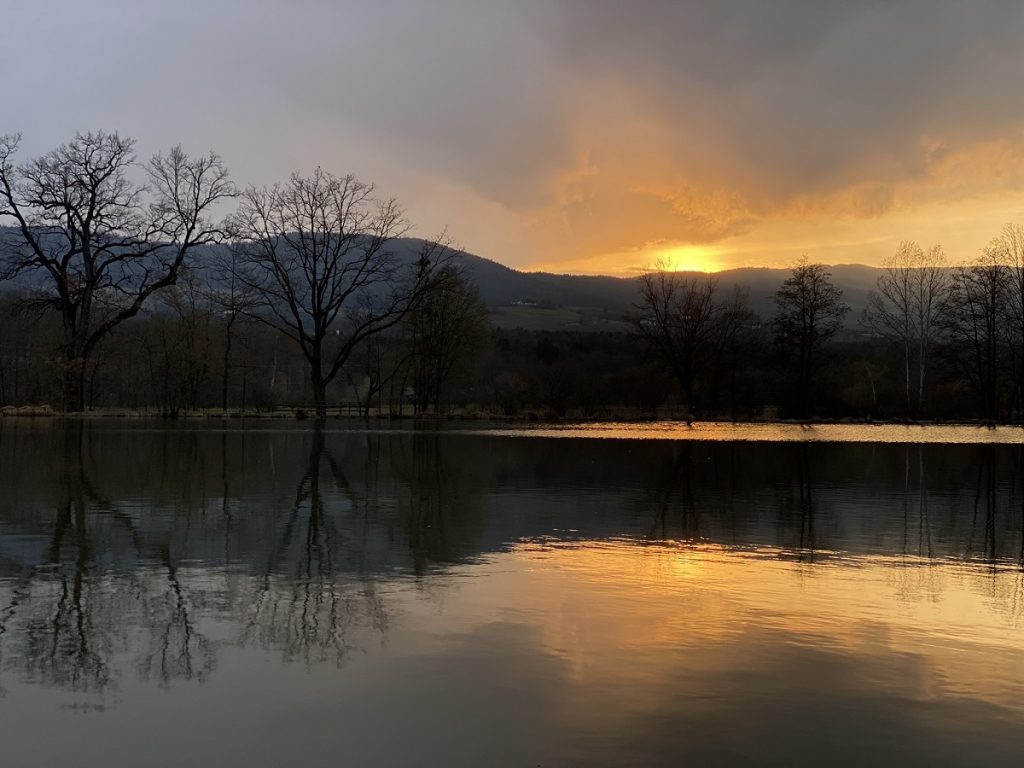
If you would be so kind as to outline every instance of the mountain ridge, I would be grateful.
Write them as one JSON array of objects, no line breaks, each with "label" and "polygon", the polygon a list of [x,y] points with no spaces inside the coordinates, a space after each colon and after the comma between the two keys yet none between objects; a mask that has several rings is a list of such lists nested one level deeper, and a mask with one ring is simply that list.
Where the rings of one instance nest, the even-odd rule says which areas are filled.
[{"label": "mountain ridge", "polygon": [[[463,251],[460,257],[470,276],[475,280],[486,303],[493,308],[519,303],[530,303],[550,308],[571,307],[599,310],[604,314],[625,315],[634,310],[639,297],[637,277],[565,274],[539,271],[524,271]],[[682,272],[678,274],[704,279],[716,279],[722,292],[731,292],[735,286],[746,289],[751,308],[766,318],[774,312],[774,294],[792,270],[787,267],[759,267],[736,267],[714,273]],[[843,292],[843,299],[851,308],[848,318],[856,322],[867,305],[869,292],[874,289],[883,268],[860,264],[827,265],[833,281]]]},{"label": "mountain ridge", "polygon": [[[621,330],[627,317],[635,311],[639,296],[637,278],[606,275],[590,275],[520,270],[466,250],[451,248],[471,279],[475,282],[497,325],[506,327],[569,328],[586,325],[591,330]],[[679,274],[706,279],[716,279],[723,294],[738,286],[746,290],[750,308],[765,318],[774,312],[774,294],[790,271],[788,267],[736,267],[715,273],[683,272]],[[851,308],[846,322],[850,325],[856,324],[883,269],[859,264],[829,265],[834,283],[843,290],[843,299]],[[392,242],[392,249],[400,259],[411,262],[416,259],[426,241],[418,238],[399,238]],[[196,253],[201,263],[204,252],[209,255],[222,246],[205,246]],[[34,280],[26,275],[13,285],[33,284]],[[14,234],[10,227],[0,227],[0,234]],[[564,310],[556,319],[551,310]]]}]

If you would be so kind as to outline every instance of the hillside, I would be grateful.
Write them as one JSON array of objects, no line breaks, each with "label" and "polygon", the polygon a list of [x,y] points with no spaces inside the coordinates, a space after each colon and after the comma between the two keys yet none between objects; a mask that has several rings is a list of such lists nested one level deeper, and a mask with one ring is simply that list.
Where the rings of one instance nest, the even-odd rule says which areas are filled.
[{"label": "hillside", "polygon": [[[550,327],[567,327],[575,322],[585,329],[613,329],[617,322],[634,311],[638,298],[636,278],[601,276],[562,275],[540,272],[521,272],[473,254],[464,254],[461,259],[494,313],[498,326],[545,327],[544,318],[550,318]],[[790,272],[787,268],[751,268],[726,270],[715,275],[723,293],[729,293],[738,285],[746,290],[751,308],[765,318],[775,312],[774,294]],[[882,269],[863,265],[837,265],[830,268],[833,281],[843,292],[843,299],[850,306],[849,323],[857,323],[867,304],[869,291],[873,290]],[[578,315],[574,319],[554,310],[569,310]],[[707,278],[704,273],[692,273],[694,277]]]},{"label": "hillside", "polygon": [[[484,300],[492,310],[492,318],[499,327],[519,327],[531,329],[621,330],[627,327],[623,320],[634,311],[638,298],[636,278],[557,274],[542,272],[523,272],[471,253],[463,253],[459,258],[478,287]],[[750,267],[728,270],[715,274],[722,292],[727,295],[736,285],[746,289],[751,308],[763,317],[770,317],[775,311],[774,294],[789,274],[790,269]],[[843,290],[843,299],[851,308],[847,323],[856,324],[867,304],[868,294],[875,286],[881,269],[862,265],[837,265],[830,268],[834,283]],[[404,239],[395,244],[402,256],[411,259],[420,249],[422,240]],[[706,278],[705,273],[692,273],[693,277]]]},{"label": "hillside", "polygon": [[[620,331],[627,328],[626,318],[634,311],[638,297],[636,278],[556,274],[541,272],[523,272],[471,253],[464,253],[458,258],[478,286],[484,300],[492,310],[492,319],[497,326],[506,328],[595,330]],[[722,293],[731,292],[736,285],[746,289],[751,308],[765,318],[774,313],[774,293],[790,272],[784,268],[738,268],[716,274]],[[874,287],[881,269],[860,265],[838,265],[831,268],[834,283],[843,290],[843,298],[851,308],[848,323],[855,324],[866,306],[868,293]],[[413,261],[424,242],[414,238],[402,238],[392,245],[401,259]],[[18,280],[22,286],[31,284],[33,278],[26,276]],[[702,273],[692,273],[696,277],[708,277]],[[13,234],[9,229],[0,234]]]}]

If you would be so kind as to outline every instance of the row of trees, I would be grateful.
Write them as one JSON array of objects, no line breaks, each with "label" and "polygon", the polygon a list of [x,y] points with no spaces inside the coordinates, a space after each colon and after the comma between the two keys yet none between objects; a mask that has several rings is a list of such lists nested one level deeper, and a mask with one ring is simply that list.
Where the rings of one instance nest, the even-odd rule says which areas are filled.
[{"label": "row of trees", "polygon": [[[425,244],[413,258],[405,258],[392,246],[410,227],[395,200],[378,197],[373,186],[350,176],[339,177],[318,169],[308,178],[295,173],[281,185],[237,189],[217,154],[191,158],[179,146],[138,165],[132,140],[100,132],[83,134],[41,157],[15,164],[20,136],[0,136],[0,220],[8,224],[0,244],[0,280],[18,281],[21,293],[18,309],[40,320],[49,315],[59,318],[62,408],[80,412],[86,405],[86,383],[97,375],[98,349],[119,327],[158,300],[181,323],[186,357],[200,369],[187,372],[193,400],[210,351],[205,332],[215,311],[224,317],[222,405],[226,405],[236,322],[242,319],[264,325],[292,342],[304,361],[317,415],[326,415],[327,390],[359,350],[376,345],[378,362],[382,364],[381,341],[404,324],[404,366],[392,364],[392,373],[413,366],[420,406],[439,396],[442,382],[454,372],[449,339],[458,338],[461,352],[479,336],[481,302],[456,265],[456,253],[443,237]],[[238,200],[238,210],[216,222],[213,218],[230,198]],[[384,377],[378,364],[369,377],[379,387]]]},{"label": "row of trees", "polygon": [[[951,267],[940,245],[925,250],[914,241],[904,241],[886,261],[862,318],[844,323],[849,310],[825,266],[800,259],[775,295],[776,314],[765,322],[749,310],[742,290],[723,298],[714,278],[697,278],[658,269],[642,276],[637,331],[677,380],[687,412],[700,414],[722,389],[722,370],[735,371],[737,362],[747,366],[758,345],[772,343],[774,360],[786,381],[787,392],[777,400],[794,415],[805,417],[814,414],[823,367],[838,366],[848,378],[864,366],[876,414],[883,372],[894,372],[893,357],[898,359],[902,407],[889,409],[909,418],[930,416],[929,393],[944,388],[947,398],[970,393],[974,408],[961,406],[954,414],[979,416],[987,420],[1024,419],[1024,226],[1010,224],[988,244],[973,263]],[[857,333],[874,343],[874,353],[855,352]],[[847,328],[844,345],[832,343]]]},{"label": "row of trees", "polygon": [[217,154],[190,157],[178,147],[138,164],[132,140],[101,132],[84,134],[40,157],[16,164],[19,136],[0,137],[0,237],[0,290],[5,288],[0,326],[0,404],[50,402],[72,412],[94,405],[157,405],[166,410],[308,402],[323,417],[330,402],[357,399],[361,409],[428,411],[457,402],[510,413],[533,408],[553,415],[652,412],[667,404],[693,416],[758,415],[770,407],[792,416],[975,416],[991,420],[1024,418],[1024,228],[1008,225],[973,264],[950,268],[942,250],[904,242],[887,262],[863,318],[853,319],[826,267],[802,258],[775,294],[775,315],[764,319],[752,312],[742,289],[723,296],[716,280],[657,269],[641,276],[632,337],[587,338],[564,334],[503,334],[488,328],[486,308],[444,235],[410,249],[407,220],[398,204],[357,179],[317,170],[272,186],[237,188]]},{"label": "row of trees", "polygon": [[940,364],[942,375],[962,381],[973,394],[979,415],[988,420],[1024,419],[1024,227],[1009,223],[983,250],[975,262],[950,268],[940,245],[925,251],[914,242],[904,242],[886,263],[867,312],[866,323],[901,348],[906,413],[926,416],[934,360]]},{"label": "row of trees", "polygon": [[[611,417],[658,413],[710,417],[806,416],[849,417],[1020,418],[1017,349],[1009,318],[1011,295],[1004,280],[995,312],[936,314],[931,336],[900,338],[872,308],[862,324],[845,312],[846,325],[838,326],[844,305],[820,264],[798,267],[781,288],[776,316],[763,319],[747,308],[742,294],[720,292],[712,281],[685,286],[683,275],[652,275],[650,279],[675,284],[676,299],[692,295],[686,334],[658,336],[652,319],[637,316],[637,334],[492,329],[486,323],[486,309],[471,287],[439,270],[436,284],[394,329],[367,337],[357,346],[326,394],[329,402],[359,401],[362,412],[402,413],[461,407],[508,415]],[[159,291],[149,308],[97,347],[86,373],[85,401],[92,407],[156,408],[166,413],[205,408],[258,408],[284,403],[305,407],[311,392],[307,361],[296,343],[267,324],[224,310],[221,297],[193,271],[185,270],[175,286]],[[60,317],[51,312],[38,318],[18,312],[24,301],[13,295],[0,300],[0,404],[59,403],[62,361],[51,354],[63,340]],[[945,272],[942,307],[977,306],[977,266]],[[996,416],[986,416],[986,381],[995,382]],[[661,354],[651,355],[653,342],[678,355],[678,366]],[[993,333],[985,335],[985,317],[994,317]],[[989,360],[997,362],[995,375],[987,376]],[[984,355],[991,340],[996,354]],[[902,317],[889,306],[888,317]]]},{"label": "row of trees", "polygon": [[728,297],[720,297],[717,278],[695,277],[669,271],[663,266],[640,277],[640,300],[636,322],[637,335],[645,340],[675,377],[682,392],[685,411],[693,416],[706,412],[709,399],[713,411],[724,388],[732,394],[741,370],[749,368],[759,349],[763,349],[766,334],[771,332],[780,363],[790,372],[787,405],[800,417],[810,416],[814,403],[814,386],[826,345],[840,330],[848,308],[842,301],[842,292],[832,284],[827,268],[801,258],[775,295],[777,310],[768,327],[749,309],[745,290],[737,289]]}]

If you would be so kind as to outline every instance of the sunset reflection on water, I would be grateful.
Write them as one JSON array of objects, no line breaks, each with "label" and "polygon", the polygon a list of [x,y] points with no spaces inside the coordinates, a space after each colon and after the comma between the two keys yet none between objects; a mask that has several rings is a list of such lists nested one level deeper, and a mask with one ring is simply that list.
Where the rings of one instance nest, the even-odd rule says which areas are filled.
[{"label": "sunset reflection on water", "polygon": [[5,764],[136,765],[169,754],[173,764],[282,765],[310,748],[355,764],[554,765],[807,764],[1020,765],[1024,752],[1024,446],[989,444],[554,439],[444,430],[295,429],[294,425],[216,428],[88,425],[78,430],[40,423],[0,428],[0,736]]},{"label": "sunset reflection on water", "polygon": [[[445,630],[459,638],[488,637],[497,629],[528,640],[539,666],[549,668],[544,681],[528,675],[522,682],[552,706],[548,728],[563,734],[586,734],[581,743],[568,736],[554,747],[557,761],[586,763],[586,755],[601,755],[601,764],[674,758],[766,763],[801,761],[808,750],[825,749],[838,732],[855,741],[848,753],[829,757],[832,764],[855,765],[877,750],[914,764],[932,759],[970,764],[970,744],[980,737],[986,741],[985,764],[1002,764],[1021,751],[1014,729],[1024,722],[1024,603],[1024,578],[1020,570],[912,558],[824,556],[811,564],[797,553],[768,548],[744,549],[703,544],[537,540],[518,543],[507,552],[452,574],[455,594],[441,593]],[[454,657],[462,646],[459,641],[447,648]]]},{"label": "sunset reflection on water", "polygon": [[909,424],[863,423],[837,424],[750,422],[682,422],[677,420],[650,422],[598,422],[531,425],[522,429],[515,427],[467,431],[481,434],[527,437],[624,439],[629,440],[675,440],[747,442],[855,442],[897,444],[1024,444],[1024,427],[1004,425],[996,426],[965,424]]}]

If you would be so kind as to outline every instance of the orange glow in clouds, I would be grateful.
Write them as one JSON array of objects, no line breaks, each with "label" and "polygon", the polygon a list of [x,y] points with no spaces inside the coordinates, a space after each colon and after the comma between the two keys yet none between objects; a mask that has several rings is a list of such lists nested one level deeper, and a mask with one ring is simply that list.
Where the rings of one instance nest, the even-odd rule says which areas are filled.
[{"label": "orange glow in clouds", "polygon": [[685,245],[669,247],[654,253],[653,265],[659,265],[663,264],[671,271],[694,272],[710,273],[719,271],[724,267],[715,260],[713,250],[705,246]]},{"label": "orange glow in clouds", "polygon": [[663,243],[651,243],[639,248],[593,257],[535,263],[528,266],[526,270],[566,274],[604,274],[622,276],[634,276],[652,269],[665,269],[672,271],[713,273],[732,267],[722,260],[716,247],[703,245],[681,244],[667,244]]}]

